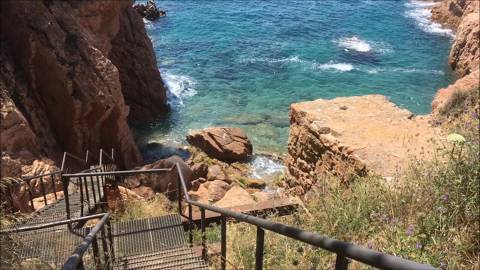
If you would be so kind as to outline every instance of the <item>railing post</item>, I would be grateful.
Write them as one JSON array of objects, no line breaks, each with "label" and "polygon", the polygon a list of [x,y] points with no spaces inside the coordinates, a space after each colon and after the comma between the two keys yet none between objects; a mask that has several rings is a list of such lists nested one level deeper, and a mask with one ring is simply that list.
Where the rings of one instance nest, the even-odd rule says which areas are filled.
[{"label": "railing post", "polygon": [[52,184],[54,193],[54,197],[56,201],[57,199],[58,201],[56,188],[55,181],[55,174],[52,174],[51,177]]},{"label": "railing post", "polygon": [[40,177],[40,184],[42,192],[42,193],[44,200],[44,204],[45,206],[49,203],[47,203],[46,192],[45,187],[43,181],[43,177]]},{"label": "railing post", "polygon": [[205,261],[206,260],[207,254],[206,237],[205,233],[206,229],[205,210],[204,208],[200,208],[201,214],[201,229],[202,237],[201,235],[202,241],[202,257]]},{"label": "railing post", "polygon": [[348,268],[349,261],[348,260],[346,257],[340,254],[337,254],[335,266],[335,270],[347,270]]},{"label": "railing post", "polygon": [[[85,191],[85,195],[87,202],[88,205],[87,212],[90,211],[90,198],[88,188],[88,183],[86,177],[80,177],[80,184],[83,185],[84,183]],[[83,205],[83,202],[82,203]]]},{"label": "railing post", "polygon": [[100,257],[99,249],[97,241],[97,237],[94,237],[93,241],[92,242],[92,246],[94,258],[95,265],[96,269],[102,269]]},{"label": "railing post", "polygon": [[27,181],[28,189],[29,197],[32,209],[35,211],[35,209],[33,199],[33,195],[31,189],[31,180],[27,180],[26,183]]},{"label": "railing post", "polygon": [[[68,188],[68,184],[69,184],[67,180],[68,178],[63,176],[61,171],[60,176],[62,184],[63,191],[64,193],[64,197],[66,209],[66,213],[67,219],[70,219],[70,210],[69,199]],[[69,227],[70,229],[70,225],[68,225]]]},{"label": "railing post", "polygon": [[115,260],[114,245],[113,239],[112,228],[110,221],[110,219],[108,219],[106,223],[107,227],[107,233],[109,240],[109,247],[110,255],[112,263],[112,265]]},{"label": "railing post", "polygon": [[101,240],[103,253],[104,259],[105,269],[110,269],[111,264],[108,247],[108,242],[107,244],[106,237],[105,226],[103,226],[101,230]]},{"label": "railing post", "polygon": [[[94,203],[95,205],[97,201],[96,199],[95,188],[95,187],[93,179],[94,178],[90,176],[89,179],[90,177],[91,189],[92,187],[92,192]],[[87,181],[86,178],[85,176],[85,181]]]},{"label": "railing post", "polygon": [[256,242],[255,265],[255,269],[257,270],[261,270],[263,269],[263,265],[264,245],[264,231],[261,227],[257,226]]},{"label": "railing post", "polygon": [[193,226],[192,210],[192,206],[189,202],[188,204],[188,208],[189,220],[189,239],[190,247],[193,247],[193,230],[192,232]]},{"label": "railing post", "polygon": [[225,270],[226,268],[226,226],[226,218],[222,213],[221,218],[221,270]]}]

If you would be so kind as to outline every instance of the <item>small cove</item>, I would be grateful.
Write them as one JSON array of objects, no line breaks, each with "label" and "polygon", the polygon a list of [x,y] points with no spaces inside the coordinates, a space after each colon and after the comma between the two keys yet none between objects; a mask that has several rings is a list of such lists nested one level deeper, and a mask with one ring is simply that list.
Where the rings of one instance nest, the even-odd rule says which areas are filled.
[{"label": "small cove", "polygon": [[417,114],[429,113],[431,100],[436,91],[452,82],[454,78],[446,64],[452,40],[452,33],[429,21],[428,3],[411,1],[349,1],[337,0],[315,1],[186,1],[163,1],[159,3],[167,12],[168,16],[155,22],[146,22],[148,33],[153,42],[160,71],[169,91],[169,102],[172,109],[169,114],[145,125],[136,127],[135,133],[140,146],[153,141],[171,147],[182,145],[189,130],[213,126],[236,126],[245,130],[253,143],[255,151],[285,153],[289,127],[288,114],[291,103],[321,98],[373,94],[386,95],[396,104]]}]

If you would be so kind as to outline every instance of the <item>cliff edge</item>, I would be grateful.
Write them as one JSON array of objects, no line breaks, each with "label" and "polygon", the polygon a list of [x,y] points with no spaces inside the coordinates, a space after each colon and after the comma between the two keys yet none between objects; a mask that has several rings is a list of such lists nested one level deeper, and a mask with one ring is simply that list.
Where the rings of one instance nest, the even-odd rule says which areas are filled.
[{"label": "cliff edge", "polygon": [[127,167],[138,165],[142,159],[127,122],[150,119],[167,108],[165,89],[157,67],[152,45],[145,31],[142,19],[132,7],[133,1],[23,1],[7,0],[0,3],[1,26],[0,71],[2,176],[18,176],[24,167],[37,159],[52,159],[58,161],[62,151],[83,155],[87,149],[95,152],[100,148],[116,148],[118,161]]},{"label": "cliff edge", "polygon": [[454,29],[456,34],[449,57],[449,65],[459,78],[455,83],[438,91],[432,103],[432,114],[414,117],[410,112],[399,108],[385,97],[377,95],[319,100],[292,104],[290,112],[290,130],[288,144],[286,183],[292,193],[303,195],[320,179],[327,179],[324,175],[331,175],[342,181],[347,181],[353,176],[362,176],[371,173],[382,176],[386,179],[393,179],[400,173],[414,160],[429,160],[440,143],[445,143],[445,136],[442,132],[442,126],[453,119],[462,119],[473,112],[479,113],[478,95],[480,78],[479,69],[480,50],[479,45],[480,32],[479,22],[480,18],[479,1],[457,0],[445,0],[432,8],[432,18]]}]

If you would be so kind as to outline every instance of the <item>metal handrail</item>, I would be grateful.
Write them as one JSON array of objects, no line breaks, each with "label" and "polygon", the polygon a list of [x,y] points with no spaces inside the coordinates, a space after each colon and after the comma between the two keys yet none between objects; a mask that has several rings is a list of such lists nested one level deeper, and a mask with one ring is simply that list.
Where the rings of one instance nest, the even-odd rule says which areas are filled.
[{"label": "metal handrail", "polygon": [[115,163],[114,156],[114,151],[113,147],[111,150],[111,155],[110,155],[107,153],[101,148],[99,152],[99,165],[102,166],[103,164],[103,158],[104,156],[109,159],[112,163]]},{"label": "metal handrail", "polygon": [[[71,256],[67,260],[61,269],[68,270],[75,270],[82,263],[84,254],[92,244],[96,239],[96,235],[104,226],[108,221],[111,213],[106,212],[101,219],[88,234],[81,243],[75,250]],[[98,253],[98,246],[97,248],[96,247]]]},{"label": "metal handrail", "polygon": [[[380,269],[411,270],[431,270],[436,268],[429,265],[421,264],[398,257],[382,253],[346,242],[327,237],[316,233],[310,232],[286,225],[246,214],[206,204],[191,200],[188,192],[182,172],[177,164],[177,168],[185,199],[189,205],[189,213],[190,223],[192,222],[191,217],[191,205],[194,205],[202,209],[202,219],[205,217],[204,209],[222,214],[222,227],[226,226],[225,217],[231,218],[257,226],[257,245],[261,241],[262,247],[257,246],[257,256],[261,255],[263,259],[263,229],[271,231],[282,235],[323,249],[337,254],[337,258],[336,269],[347,269],[348,265],[346,257]],[[262,269],[261,264],[258,268],[259,261],[257,260],[256,269]],[[222,249],[226,248],[224,242],[225,237],[222,241]],[[222,237],[227,229],[222,228]],[[223,249],[222,254],[225,258],[226,250]],[[204,225],[204,221],[202,221],[202,228]],[[258,232],[261,233],[259,238]]]},{"label": "metal handrail", "polygon": [[68,152],[64,152],[63,159],[62,157],[62,162],[60,171],[64,172],[66,165],[67,157],[72,159],[76,161],[81,163],[87,167],[90,165],[89,159],[91,159],[90,155],[88,150],[86,150],[85,158],[83,159],[79,157]]},{"label": "metal handrail", "polygon": [[118,176],[124,176],[137,174],[150,173],[154,173],[171,171],[176,167],[175,165],[170,168],[153,169],[143,170],[126,170],[120,171],[98,172],[92,172],[82,173],[84,172],[69,174],[63,174],[64,177],[79,177],[100,176],[111,176],[109,175]]}]

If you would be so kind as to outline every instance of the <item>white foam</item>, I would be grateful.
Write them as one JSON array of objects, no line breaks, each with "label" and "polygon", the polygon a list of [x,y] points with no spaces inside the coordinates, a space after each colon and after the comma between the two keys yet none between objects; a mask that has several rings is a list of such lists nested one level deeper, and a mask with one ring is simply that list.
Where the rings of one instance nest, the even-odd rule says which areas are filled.
[{"label": "white foam", "polygon": [[428,33],[446,36],[454,38],[454,34],[451,29],[445,28],[440,24],[432,21],[431,16],[432,16],[431,11],[431,7],[435,5],[435,2],[431,2],[417,1],[413,0],[406,3],[407,10],[405,14],[406,16],[415,20],[418,26],[424,31]]},{"label": "white foam", "polygon": [[277,161],[265,156],[255,156],[251,162],[251,174],[252,178],[259,179],[261,179],[281,173],[283,173],[285,169],[285,167],[281,162]]},{"label": "white foam", "polygon": [[344,48],[345,51],[353,51],[363,53],[369,53],[373,52],[383,54],[392,53],[393,49],[391,45],[387,43],[383,42],[379,42],[364,40],[356,36],[350,37],[344,37],[337,39],[333,40],[339,47]]},{"label": "white foam", "polygon": [[240,62],[243,63],[255,63],[259,62],[274,63],[300,63],[305,61],[301,60],[298,56],[290,56],[292,57],[285,58],[281,58],[277,59],[273,58],[248,58],[240,59]]},{"label": "white foam", "polygon": [[165,84],[168,90],[167,95],[169,103],[177,103],[183,106],[183,99],[194,96],[197,92],[195,89],[196,83],[194,79],[188,76],[182,75],[176,75],[171,73],[167,71],[167,72],[163,73],[162,77]]},{"label": "white foam", "polygon": [[352,50],[358,52],[366,53],[371,51],[372,47],[367,41],[363,40],[356,36],[352,36],[354,37],[347,37],[341,38],[335,42],[341,47],[344,48],[348,51]]},{"label": "white foam", "polygon": [[441,75],[445,75],[444,71],[440,70],[419,69],[415,68],[387,68],[389,69],[381,68],[371,68],[363,70],[370,74],[374,74],[387,72],[404,73],[424,74]]},{"label": "white foam", "polygon": [[331,61],[330,62],[323,64],[314,64],[314,68],[316,69],[325,70],[332,70],[336,71],[345,72],[351,71],[355,69],[353,65],[348,63],[338,63]]}]

